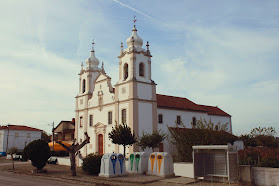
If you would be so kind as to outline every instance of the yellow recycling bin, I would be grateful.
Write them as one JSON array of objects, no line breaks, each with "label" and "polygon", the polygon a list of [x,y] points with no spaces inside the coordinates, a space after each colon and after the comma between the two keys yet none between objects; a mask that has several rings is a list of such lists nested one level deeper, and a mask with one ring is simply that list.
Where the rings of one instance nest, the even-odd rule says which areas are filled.
[{"label": "yellow recycling bin", "polygon": [[157,175],[157,152],[154,152],[150,154],[148,161],[148,170],[147,175]]}]

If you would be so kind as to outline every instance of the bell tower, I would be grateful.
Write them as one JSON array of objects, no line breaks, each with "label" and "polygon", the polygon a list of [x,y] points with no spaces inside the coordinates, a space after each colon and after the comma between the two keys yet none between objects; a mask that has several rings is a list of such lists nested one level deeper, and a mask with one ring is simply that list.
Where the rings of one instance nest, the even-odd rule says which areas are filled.
[{"label": "bell tower", "polygon": [[[116,104],[115,108],[117,117],[116,118],[117,123],[126,122],[130,127],[135,134],[136,137],[141,136],[143,131],[151,134],[153,130],[157,130],[157,113],[156,90],[156,86],[155,82],[151,78],[151,58],[152,56],[149,49],[149,41],[146,45],[146,49],[142,49],[143,41],[138,35],[135,23],[132,31],[132,35],[126,40],[127,48],[123,51],[123,43],[121,43],[121,49],[119,57],[119,79],[115,86],[115,98]],[[134,145],[128,149],[131,152],[139,151],[138,146]],[[134,23],[136,21],[134,18]]]},{"label": "bell tower", "polygon": [[[76,110],[75,129],[76,127],[75,134],[75,138],[79,141],[76,141],[80,143],[81,140],[84,140],[84,132],[87,132],[88,114],[88,100],[92,98],[92,94],[95,87],[94,82],[99,75],[101,71],[101,70],[98,66],[100,62],[99,61],[96,57],[95,55],[94,44],[95,44],[93,39],[92,48],[89,58],[88,57],[85,61],[86,65],[84,68],[83,63],[81,65],[81,69],[79,75],[79,92],[77,96],[75,97],[76,99]],[[84,151],[88,150],[84,147]],[[86,151],[85,154],[87,154]]]}]

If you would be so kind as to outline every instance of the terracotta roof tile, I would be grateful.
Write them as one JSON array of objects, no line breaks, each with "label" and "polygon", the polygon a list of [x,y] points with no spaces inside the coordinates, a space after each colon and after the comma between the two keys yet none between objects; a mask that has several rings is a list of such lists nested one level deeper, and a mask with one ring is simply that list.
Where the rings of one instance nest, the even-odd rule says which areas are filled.
[{"label": "terracotta roof tile", "polygon": [[198,106],[205,107],[203,108],[207,110],[209,115],[213,115],[228,116],[232,116],[230,115],[219,108],[217,107],[204,105],[200,105]]},{"label": "terracotta roof tile", "polygon": [[[9,125],[9,130],[17,130],[32,131],[44,131],[42,130],[26,126],[20,125]],[[7,130],[8,128],[8,126],[2,126],[1,125],[0,130]]]},{"label": "terracotta roof tile", "polygon": [[162,107],[176,109],[180,109],[199,112],[203,112],[213,115],[230,116],[230,115],[220,109],[221,108],[216,107],[203,105],[199,105],[193,102],[186,98],[177,97],[165,95],[157,94],[157,105],[158,107]]}]

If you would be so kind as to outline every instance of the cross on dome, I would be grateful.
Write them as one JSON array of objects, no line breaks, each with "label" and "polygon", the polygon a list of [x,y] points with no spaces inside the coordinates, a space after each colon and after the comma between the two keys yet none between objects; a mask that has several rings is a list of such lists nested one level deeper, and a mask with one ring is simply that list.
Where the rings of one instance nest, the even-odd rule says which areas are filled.
[{"label": "cross on dome", "polygon": [[135,24],[137,20],[135,19],[136,17],[135,15],[133,21],[134,22],[134,26],[135,28]]},{"label": "cross on dome", "polygon": [[92,52],[96,52],[94,51],[94,47],[95,43],[93,38],[92,45]]}]

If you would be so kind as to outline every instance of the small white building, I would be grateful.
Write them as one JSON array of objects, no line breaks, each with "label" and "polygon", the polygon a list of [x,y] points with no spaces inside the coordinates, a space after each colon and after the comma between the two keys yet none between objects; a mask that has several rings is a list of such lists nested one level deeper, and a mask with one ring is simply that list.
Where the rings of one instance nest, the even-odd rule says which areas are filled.
[{"label": "small white building", "polygon": [[0,129],[0,153],[5,154],[9,148],[13,147],[17,147],[19,151],[22,151],[26,145],[27,145],[34,140],[41,139],[42,131],[42,130],[25,126],[17,125],[9,125],[5,126],[1,126]]},{"label": "small white building", "polygon": [[[138,36],[136,26],[132,30],[132,35],[126,40],[128,48],[124,49],[122,42],[119,57],[119,78],[114,87],[111,83],[111,79],[105,72],[104,66],[99,67],[99,61],[95,55],[95,51],[93,47],[89,58],[85,60],[86,66],[81,65],[81,69],[79,75],[79,92],[76,98],[76,108],[75,137],[80,144],[84,139],[84,132],[87,132],[91,139],[89,144],[84,147],[81,151],[82,155],[85,156],[90,153],[97,153],[102,154],[116,152],[123,152],[122,146],[116,145],[109,140],[108,135],[116,124],[127,123],[134,133],[137,138],[141,136],[143,132],[149,133],[160,129],[168,133],[168,128],[177,125],[182,127],[182,122],[187,128],[191,128],[191,121],[194,125],[200,118],[207,121],[211,120],[215,125],[219,122],[222,124],[228,123],[228,132],[232,132],[231,116],[217,107],[201,105],[195,103],[185,98],[156,94],[156,84],[153,80],[151,74],[151,59],[152,57],[148,41],[145,48],[143,48],[143,40]],[[164,151],[171,152],[167,141],[160,145],[159,151]],[[128,153],[139,152],[140,148],[136,145],[132,145],[127,151]]]}]

